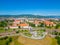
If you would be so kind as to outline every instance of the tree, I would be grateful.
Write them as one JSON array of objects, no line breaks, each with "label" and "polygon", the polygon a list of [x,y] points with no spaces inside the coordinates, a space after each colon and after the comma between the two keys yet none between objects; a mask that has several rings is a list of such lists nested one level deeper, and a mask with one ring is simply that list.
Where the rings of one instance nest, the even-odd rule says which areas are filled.
[{"label": "tree", "polygon": [[7,26],[7,22],[5,21],[1,21],[0,23],[0,27],[4,27]]},{"label": "tree", "polygon": [[52,34],[54,35],[58,35],[58,32],[57,31],[53,31]]},{"label": "tree", "polygon": [[10,36],[7,41],[6,39],[6,45],[7,45],[11,44],[9,43],[12,42],[12,38]]},{"label": "tree", "polygon": [[19,33],[19,31],[16,31],[16,33]]},{"label": "tree", "polygon": [[35,27],[35,24],[31,23],[28,24],[32,27]]},{"label": "tree", "polygon": [[9,37],[5,36],[4,39],[7,39]]},{"label": "tree", "polygon": [[60,26],[60,24],[57,24],[55,27],[55,29],[58,29]]},{"label": "tree", "polygon": [[58,45],[60,45],[60,37],[58,36],[55,37],[57,40]]},{"label": "tree", "polygon": [[19,25],[18,28],[21,28]]},{"label": "tree", "polygon": [[44,23],[42,23],[41,22],[40,27],[44,27]]},{"label": "tree", "polygon": [[60,33],[59,34],[60,36]]},{"label": "tree", "polygon": [[12,42],[12,38],[10,36],[9,41],[10,42]]}]

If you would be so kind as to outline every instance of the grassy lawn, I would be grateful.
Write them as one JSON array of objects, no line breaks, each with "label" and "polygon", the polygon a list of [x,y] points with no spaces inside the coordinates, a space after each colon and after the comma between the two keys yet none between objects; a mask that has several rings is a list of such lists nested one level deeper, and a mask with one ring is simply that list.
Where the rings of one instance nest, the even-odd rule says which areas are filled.
[{"label": "grassy lawn", "polygon": [[[13,40],[10,44],[11,45],[24,45],[22,43],[18,42],[17,38],[18,40],[18,36],[14,36],[13,38],[12,36]],[[15,44],[12,44],[13,43]]]},{"label": "grassy lawn", "polygon": [[12,42],[11,42],[7,44],[5,43],[8,41],[9,37],[7,39],[1,38],[0,39],[0,45],[24,45],[19,42],[18,42],[17,38],[18,40],[18,36],[13,36],[15,37],[10,37],[12,38]]},{"label": "grassy lawn", "polygon": [[0,27],[0,33],[6,32],[10,32],[14,30],[11,29],[6,30],[2,27]]},{"label": "grassy lawn", "polygon": [[30,31],[27,30],[20,30],[21,33],[26,33]]},{"label": "grassy lawn", "polygon": [[8,37],[2,37],[4,38],[0,38],[0,45],[9,45],[11,40],[10,39],[12,38]]},{"label": "grassy lawn", "polygon": [[42,30],[37,30],[37,32],[38,32],[42,33],[46,31]]},{"label": "grassy lawn", "polygon": [[31,37],[33,35],[31,34],[30,34],[29,30],[20,30],[20,33],[24,34],[26,36]]},{"label": "grassy lawn", "polygon": [[0,29],[0,33],[7,32],[12,32],[14,30],[10,29],[6,31],[4,29]]},{"label": "grassy lawn", "polygon": [[[47,37],[41,40],[35,40],[27,38],[20,36],[12,36],[14,37],[10,37],[12,38],[12,42],[9,42],[11,43],[7,45],[57,45],[57,41],[55,39],[48,36],[45,36]],[[7,40],[3,39],[4,40],[0,40],[0,45],[5,45]]]},{"label": "grassy lawn", "polygon": [[47,37],[41,40],[36,40],[27,38],[20,36],[19,35],[18,41],[23,44],[26,45],[57,45],[57,43],[55,39],[54,38],[52,39],[51,37],[47,36],[45,36]]},{"label": "grassy lawn", "polygon": [[57,42],[57,40],[53,38],[52,37],[52,41],[51,45],[58,45]]},{"label": "grassy lawn", "polygon": [[0,33],[5,32],[4,28],[0,27]]},{"label": "grassy lawn", "polygon": [[14,45],[24,45],[20,43],[19,43],[16,39],[14,42]]},{"label": "grassy lawn", "polygon": [[33,35],[29,33],[24,33],[25,36],[31,37]]},{"label": "grassy lawn", "polygon": [[0,45],[5,45],[6,41],[7,40],[0,40]]},{"label": "grassy lawn", "polygon": [[42,33],[46,31],[43,30],[37,30],[37,36],[43,36],[43,34]]}]

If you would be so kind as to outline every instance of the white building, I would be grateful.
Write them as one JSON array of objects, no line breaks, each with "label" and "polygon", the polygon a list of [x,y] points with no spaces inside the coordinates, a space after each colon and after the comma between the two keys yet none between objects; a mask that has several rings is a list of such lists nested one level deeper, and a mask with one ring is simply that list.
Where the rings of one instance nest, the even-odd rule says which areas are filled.
[{"label": "white building", "polygon": [[17,26],[9,26],[10,29],[17,29],[19,27]]},{"label": "white building", "polygon": [[25,23],[24,23],[17,25],[21,27],[19,28],[29,28],[29,25]]}]

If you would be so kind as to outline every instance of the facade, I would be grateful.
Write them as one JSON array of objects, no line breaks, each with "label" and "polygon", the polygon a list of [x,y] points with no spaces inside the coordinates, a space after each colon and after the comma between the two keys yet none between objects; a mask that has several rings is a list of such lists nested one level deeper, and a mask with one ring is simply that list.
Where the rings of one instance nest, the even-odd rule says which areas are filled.
[{"label": "facade", "polygon": [[9,26],[9,28],[14,29],[18,28],[17,24],[13,23],[13,25]]},{"label": "facade", "polygon": [[37,27],[40,23],[40,21],[34,21],[35,26]]},{"label": "facade", "polygon": [[12,23],[18,24],[22,21],[20,20],[14,20],[14,22]]},{"label": "facade", "polygon": [[55,26],[57,25],[53,23],[55,22],[45,21],[44,20],[44,24],[47,26]]},{"label": "facade", "polygon": [[24,23],[17,25],[21,27],[19,28],[29,28],[29,25],[25,23]]},{"label": "facade", "polygon": [[19,27],[17,26],[9,26],[10,29],[17,29]]}]

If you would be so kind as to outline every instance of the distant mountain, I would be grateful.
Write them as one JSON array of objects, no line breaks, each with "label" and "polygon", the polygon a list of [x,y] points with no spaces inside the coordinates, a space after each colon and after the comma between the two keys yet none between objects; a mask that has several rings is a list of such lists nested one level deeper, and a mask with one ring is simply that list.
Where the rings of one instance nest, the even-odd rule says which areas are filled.
[{"label": "distant mountain", "polygon": [[17,17],[23,18],[21,17],[28,18],[60,18],[60,16],[44,16],[38,15],[26,14],[23,14],[19,15],[0,15],[0,17],[4,17],[8,18],[10,17],[19,18]]}]

